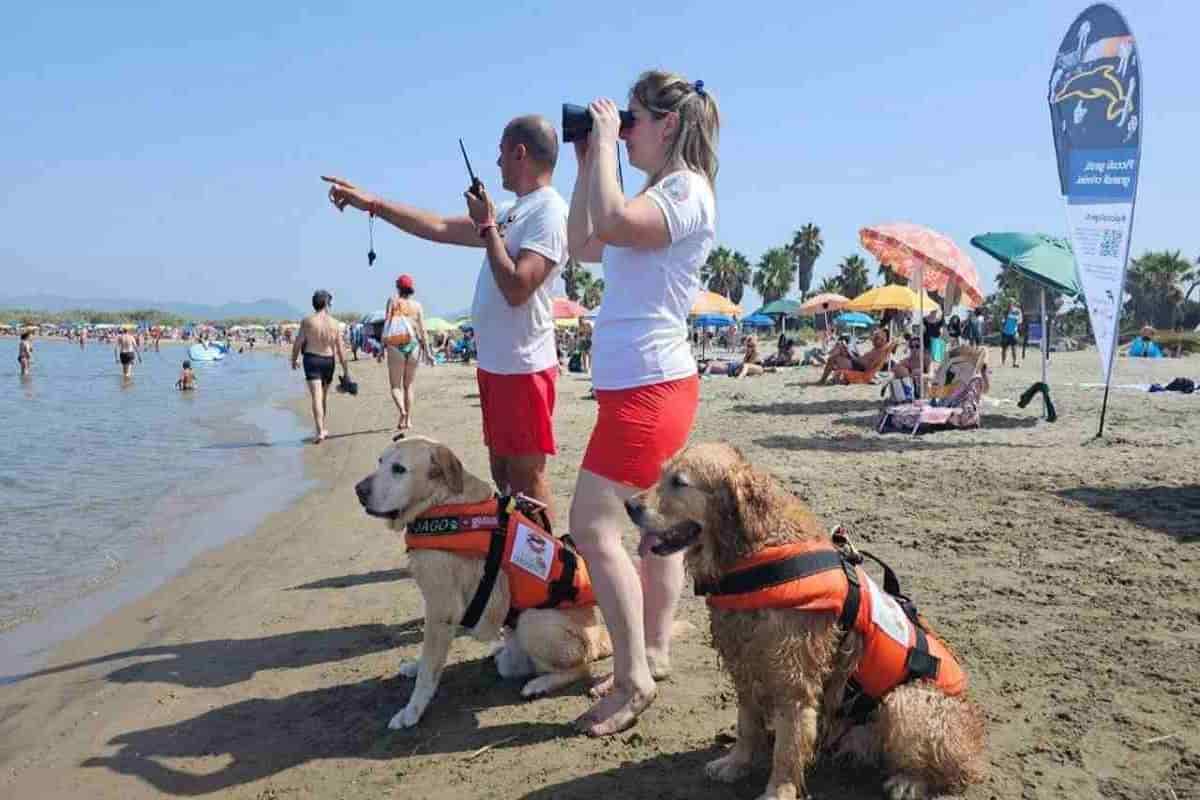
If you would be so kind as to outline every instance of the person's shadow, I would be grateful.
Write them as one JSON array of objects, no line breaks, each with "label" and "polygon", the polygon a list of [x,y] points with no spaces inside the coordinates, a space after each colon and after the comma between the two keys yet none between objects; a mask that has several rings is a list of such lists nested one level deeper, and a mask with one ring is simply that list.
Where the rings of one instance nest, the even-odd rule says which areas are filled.
[{"label": "person's shadow", "polygon": [[0,684],[35,679],[39,677],[126,659],[143,659],[116,669],[106,675],[107,680],[118,683],[155,682],[191,687],[224,687],[243,682],[263,670],[300,668],[322,663],[335,662],[417,643],[421,640],[422,619],[415,619],[398,625],[366,624],[337,628],[301,631],[251,639],[220,639],[131,649],[0,679]]}]

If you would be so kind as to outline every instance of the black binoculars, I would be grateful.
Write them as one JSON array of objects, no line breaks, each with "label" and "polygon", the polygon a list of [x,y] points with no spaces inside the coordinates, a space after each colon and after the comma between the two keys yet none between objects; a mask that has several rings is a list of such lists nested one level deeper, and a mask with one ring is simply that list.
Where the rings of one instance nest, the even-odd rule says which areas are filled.
[{"label": "black binoculars", "polygon": [[[587,107],[568,103],[564,103],[562,107],[562,119],[563,141],[569,143],[587,138],[593,127],[593,120]],[[620,129],[623,133],[633,126],[634,120],[632,112],[625,110],[620,110]]]}]

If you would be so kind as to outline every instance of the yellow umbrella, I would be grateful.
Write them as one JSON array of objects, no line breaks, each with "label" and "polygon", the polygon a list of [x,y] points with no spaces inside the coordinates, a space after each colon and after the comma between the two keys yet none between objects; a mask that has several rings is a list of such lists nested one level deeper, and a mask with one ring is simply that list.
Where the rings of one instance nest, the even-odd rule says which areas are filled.
[{"label": "yellow umbrella", "polygon": [[454,330],[458,327],[454,324],[440,317],[431,317],[425,320],[425,329],[429,332],[444,332]]},{"label": "yellow umbrella", "polygon": [[922,292],[923,298],[904,285],[893,284],[874,288],[855,298],[844,306],[844,310],[867,312],[889,310],[918,311],[923,303],[925,309],[932,309],[938,306],[927,293]]},{"label": "yellow umbrella", "polygon": [[688,315],[711,314],[719,314],[738,317],[743,315],[742,308],[725,297],[716,293],[702,290]]},{"label": "yellow umbrella", "polygon": [[555,319],[554,323],[557,328],[572,329],[579,327],[579,318],[564,318],[562,319]]}]

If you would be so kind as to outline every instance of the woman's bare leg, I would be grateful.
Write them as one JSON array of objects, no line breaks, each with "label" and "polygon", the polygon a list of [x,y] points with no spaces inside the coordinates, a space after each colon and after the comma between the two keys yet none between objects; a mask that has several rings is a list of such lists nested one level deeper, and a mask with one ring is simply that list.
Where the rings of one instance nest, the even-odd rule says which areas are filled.
[{"label": "woman's bare leg", "polygon": [[398,352],[395,347],[387,346],[385,349],[391,396],[399,414],[397,429],[403,430],[407,421],[407,408],[405,404],[404,385],[405,357]]},{"label": "woman's bare leg", "polygon": [[589,568],[597,599],[613,642],[614,681],[611,692],[597,701],[575,724],[592,736],[612,735],[631,727],[639,715],[655,698],[656,686],[648,665],[645,638],[642,581],[622,543],[622,533],[628,524],[623,502],[637,491],[581,468],[570,513],[570,529]]},{"label": "woman's bare leg", "polygon": [[403,373],[404,415],[404,428],[411,427],[414,404],[414,396],[413,387],[418,366],[418,360],[415,353],[404,359]]}]

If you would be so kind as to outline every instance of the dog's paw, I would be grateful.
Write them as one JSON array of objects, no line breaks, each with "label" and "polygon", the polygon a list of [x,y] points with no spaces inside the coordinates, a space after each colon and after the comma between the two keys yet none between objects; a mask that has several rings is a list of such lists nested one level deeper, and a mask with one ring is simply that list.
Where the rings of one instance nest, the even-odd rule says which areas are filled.
[{"label": "dog's paw", "polygon": [[707,777],[713,780],[726,783],[732,783],[746,776],[751,771],[751,764],[738,757],[731,752],[704,765]]},{"label": "dog's paw", "polygon": [[409,661],[400,663],[399,674],[406,678],[414,678],[418,675],[420,663],[419,661]]},{"label": "dog's paw", "polygon": [[547,674],[539,676],[525,683],[521,691],[521,696],[525,699],[533,699],[541,697],[557,687],[554,679],[554,675]]},{"label": "dog's paw", "polygon": [[388,724],[388,728],[392,730],[399,730],[413,727],[419,722],[423,709],[410,703],[404,709],[393,716]]},{"label": "dog's paw", "polygon": [[923,780],[905,775],[894,775],[884,781],[884,791],[888,800],[924,800],[928,795],[928,786]]}]

